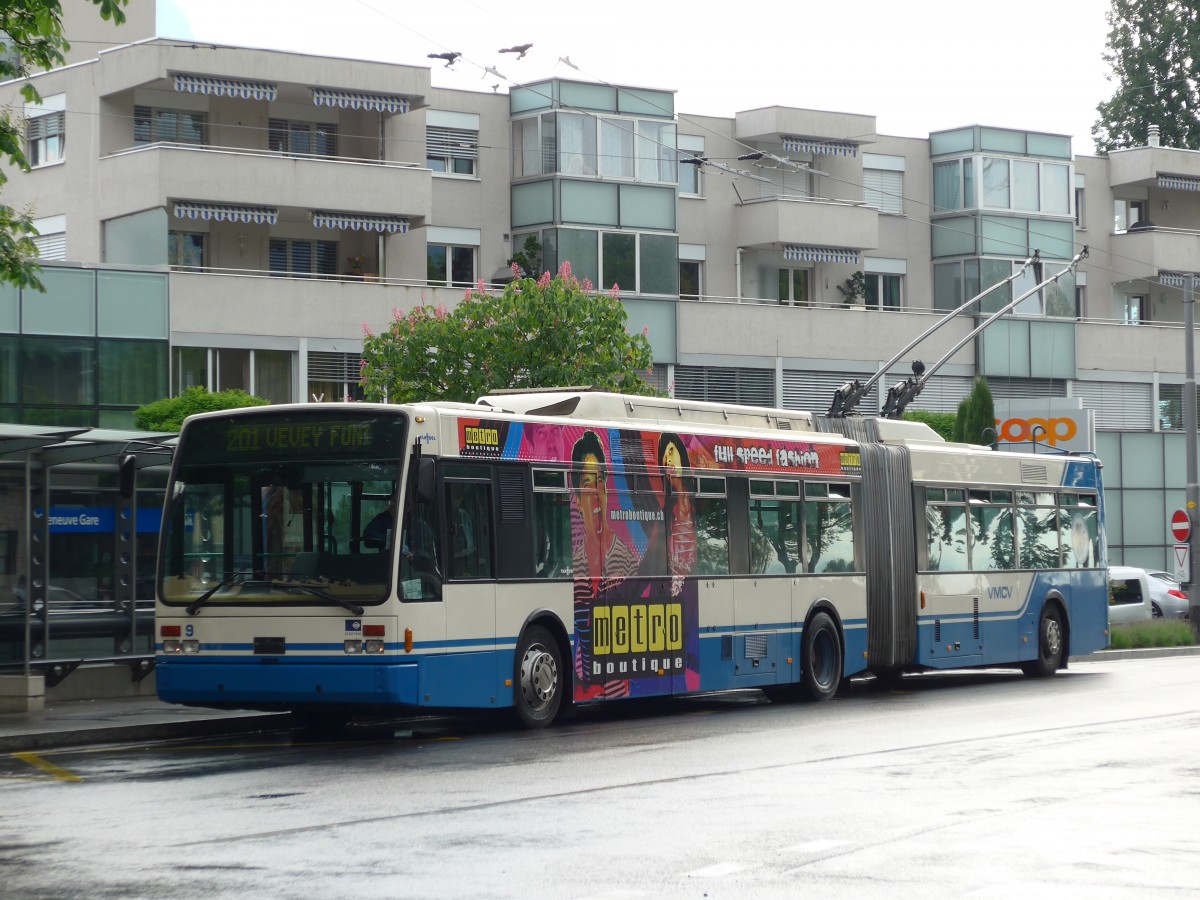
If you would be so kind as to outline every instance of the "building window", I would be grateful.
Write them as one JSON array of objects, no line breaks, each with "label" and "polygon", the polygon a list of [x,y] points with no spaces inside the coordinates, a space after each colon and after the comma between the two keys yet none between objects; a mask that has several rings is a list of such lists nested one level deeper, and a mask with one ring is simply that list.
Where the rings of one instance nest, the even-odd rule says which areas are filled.
[{"label": "building window", "polygon": [[702,295],[703,262],[697,261],[679,260],[679,298],[684,299],[699,300]]},{"label": "building window", "polygon": [[134,106],[134,145],[143,145],[163,142],[202,145],[206,143],[206,132],[207,118],[205,113],[180,110],[155,108],[146,106]]},{"label": "building window", "polygon": [[601,176],[631,179],[635,176],[635,165],[634,152],[636,123],[632,120],[608,117],[602,117],[599,123],[599,171]]},{"label": "building window", "polygon": [[868,307],[886,309],[899,309],[902,305],[902,276],[897,274],[868,273],[864,273],[864,281],[865,293],[864,304]]},{"label": "building window", "polygon": [[275,403],[293,403],[292,372],[295,356],[291,351],[258,349],[177,347],[172,350],[172,375],[174,382],[174,391],[178,393],[195,386],[203,386],[212,391],[226,390],[237,388]]},{"label": "building window", "polygon": [[65,157],[65,111],[58,111],[28,119],[27,126],[27,159],[32,168],[62,161]]},{"label": "building window", "polygon": [[875,154],[864,154],[863,169],[864,204],[875,208],[883,213],[903,215],[904,168],[905,162],[903,157]]},{"label": "building window", "polygon": [[626,292],[636,292],[636,259],[637,235],[633,233],[608,232],[602,234],[602,257],[601,286],[606,290],[623,285]]},{"label": "building window", "polygon": [[432,285],[474,285],[476,280],[475,271],[475,248],[467,246],[455,246],[432,244],[427,246],[427,281]]},{"label": "building window", "polygon": [[781,304],[806,306],[810,305],[811,296],[810,289],[810,269],[798,269],[780,268],[778,272],[778,299]]},{"label": "building window", "polygon": [[277,119],[270,119],[268,129],[268,149],[272,152],[295,156],[321,156],[332,157],[337,155],[337,125],[332,123],[296,121]]},{"label": "building window", "polygon": [[[1159,429],[1165,431],[1181,431],[1184,427],[1184,408],[1183,404],[1184,386],[1180,384],[1166,384],[1160,383],[1158,387],[1158,396],[1157,405],[1159,425]],[[1200,410],[1200,397],[1197,401],[1198,412]],[[1199,415],[1196,421],[1200,421]]]},{"label": "building window", "polygon": [[169,265],[187,268],[202,268],[205,264],[205,251],[206,235],[202,233],[178,232],[173,231],[168,233],[168,261]]},{"label": "building window", "polygon": [[702,196],[701,187],[702,182],[701,165],[686,161],[693,158],[690,153],[683,151],[680,155],[680,163],[678,168],[679,186],[679,195],[684,196]]},{"label": "building window", "polygon": [[476,164],[478,156],[478,131],[440,126],[426,126],[426,165],[434,172],[473,177],[476,173]]},{"label": "building window", "polygon": [[1126,295],[1124,301],[1123,320],[1125,324],[1143,324],[1149,320],[1148,295]]},{"label": "building window", "polygon": [[363,400],[363,393],[360,378],[361,357],[357,354],[335,352],[309,351],[307,363],[307,372],[308,402],[337,402],[349,400]]},{"label": "building window", "polygon": [[1075,213],[1075,224],[1078,229],[1086,229],[1085,218],[1085,189],[1081,187],[1077,187],[1074,191]]},{"label": "building window", "polygon": [[337,275],[338,245],[333,241],[319,241],[271,239],[269,243],[269,268],[272,273],[287,274],[299,277],[308,277],[312,275]]},{"label": "building window", "polygon": [[1146,200],[1123,200],[1119,199],[1114,201],[1114,232],[1123,232],[1141,222],[1146,221]]}]

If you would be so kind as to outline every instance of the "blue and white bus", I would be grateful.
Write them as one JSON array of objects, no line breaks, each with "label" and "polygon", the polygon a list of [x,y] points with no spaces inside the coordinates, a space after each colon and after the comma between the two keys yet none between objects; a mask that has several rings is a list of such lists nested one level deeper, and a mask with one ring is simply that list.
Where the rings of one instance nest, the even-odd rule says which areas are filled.
[{"label": "blue and white bus", "polygon": [[488,396],[473,404],[320,404],[262,407],[194,416],[182,427],[167,493],[156,590],[157,685],[163,700],[200,706],[292,710],[311,723],[336,723],[365,712],[511,708],[525,726],[543,727],[571,706],[638,698],[758,687],[773,697],[831,698],[849,676],[966,667],[1019,667],[1038,677],[1065,667],[1068,656],[1108,645],[1107,586],[1100,464],[1088,455],[1008,453],[945,442],[924,424],[887,419],[826,420],[807,413],[600,393],[563,391]]}]

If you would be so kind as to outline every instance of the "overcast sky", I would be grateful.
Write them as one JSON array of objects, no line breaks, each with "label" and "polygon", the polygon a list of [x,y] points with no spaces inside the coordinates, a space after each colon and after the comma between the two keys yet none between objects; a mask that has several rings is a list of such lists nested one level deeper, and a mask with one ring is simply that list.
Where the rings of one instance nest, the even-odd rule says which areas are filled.
[{"label": "overcast sky", "polygon": [[[1098,103],[1114,93],[1103,62],[1110,0],[1015,0],[986,4],[971,0],[858,0],[820,3],[798,0],[714,4],[656,0],[509,0],[503,4],[475,0],[158,0],[158,32],[162,36],[432,67],[433,86],[483,91],[555,76],[676,90],[677,113],[729,117],[736,111],[776,105],[875,115],[879,133],[923,138],[935,130],[978,124],[1071,135],[1075,153],[1092,153],[1091,130]],[[459,51],[463,56],[450,70],[426,54]],[[523,60],[498,50],[526,42],[534,45]],[[558,61],[567,56],[578,71]]]}]

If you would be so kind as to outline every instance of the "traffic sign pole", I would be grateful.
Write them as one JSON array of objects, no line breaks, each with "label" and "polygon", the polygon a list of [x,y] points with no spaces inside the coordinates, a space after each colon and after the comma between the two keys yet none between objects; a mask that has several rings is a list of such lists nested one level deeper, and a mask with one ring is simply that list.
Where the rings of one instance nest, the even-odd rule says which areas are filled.
[{"label": "traffic sign pole", "polygon": [[1194,311],[1196,276],[1190,273],[1183,278],[1184,333],[1185,341],[1185,378],[1183,402],[1186,467],[1186,506],[1190,526],[1189,545],[1189,612],[1192,628],[1200,633],[1200,547],[1200,530],[1197,526],[1200,507],[1200,489],[1197,459],[1197,442],[1196,389],[1194,339]]}]

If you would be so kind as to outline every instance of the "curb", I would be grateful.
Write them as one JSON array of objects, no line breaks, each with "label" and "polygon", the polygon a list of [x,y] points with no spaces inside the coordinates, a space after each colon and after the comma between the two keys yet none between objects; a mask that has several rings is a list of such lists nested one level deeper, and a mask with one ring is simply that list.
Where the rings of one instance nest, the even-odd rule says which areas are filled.
[{"label": "curb", "polygon": [[120,743],[245,734],[290,729],[294,725],[289,713],[279,712],[213,718],[184,722],[160,722],[113,725],[0,736],[0,752],[36,751],[105,743]]},{"label": "curb", "polygon": [[1129,659],[1145,659],[1200,655],[1200,646],[1185,646],[1181,647],[1164,647],[1110,650],[1102,650],[1092,654],[1070,657],[1068,662],[1100,662]]}]

